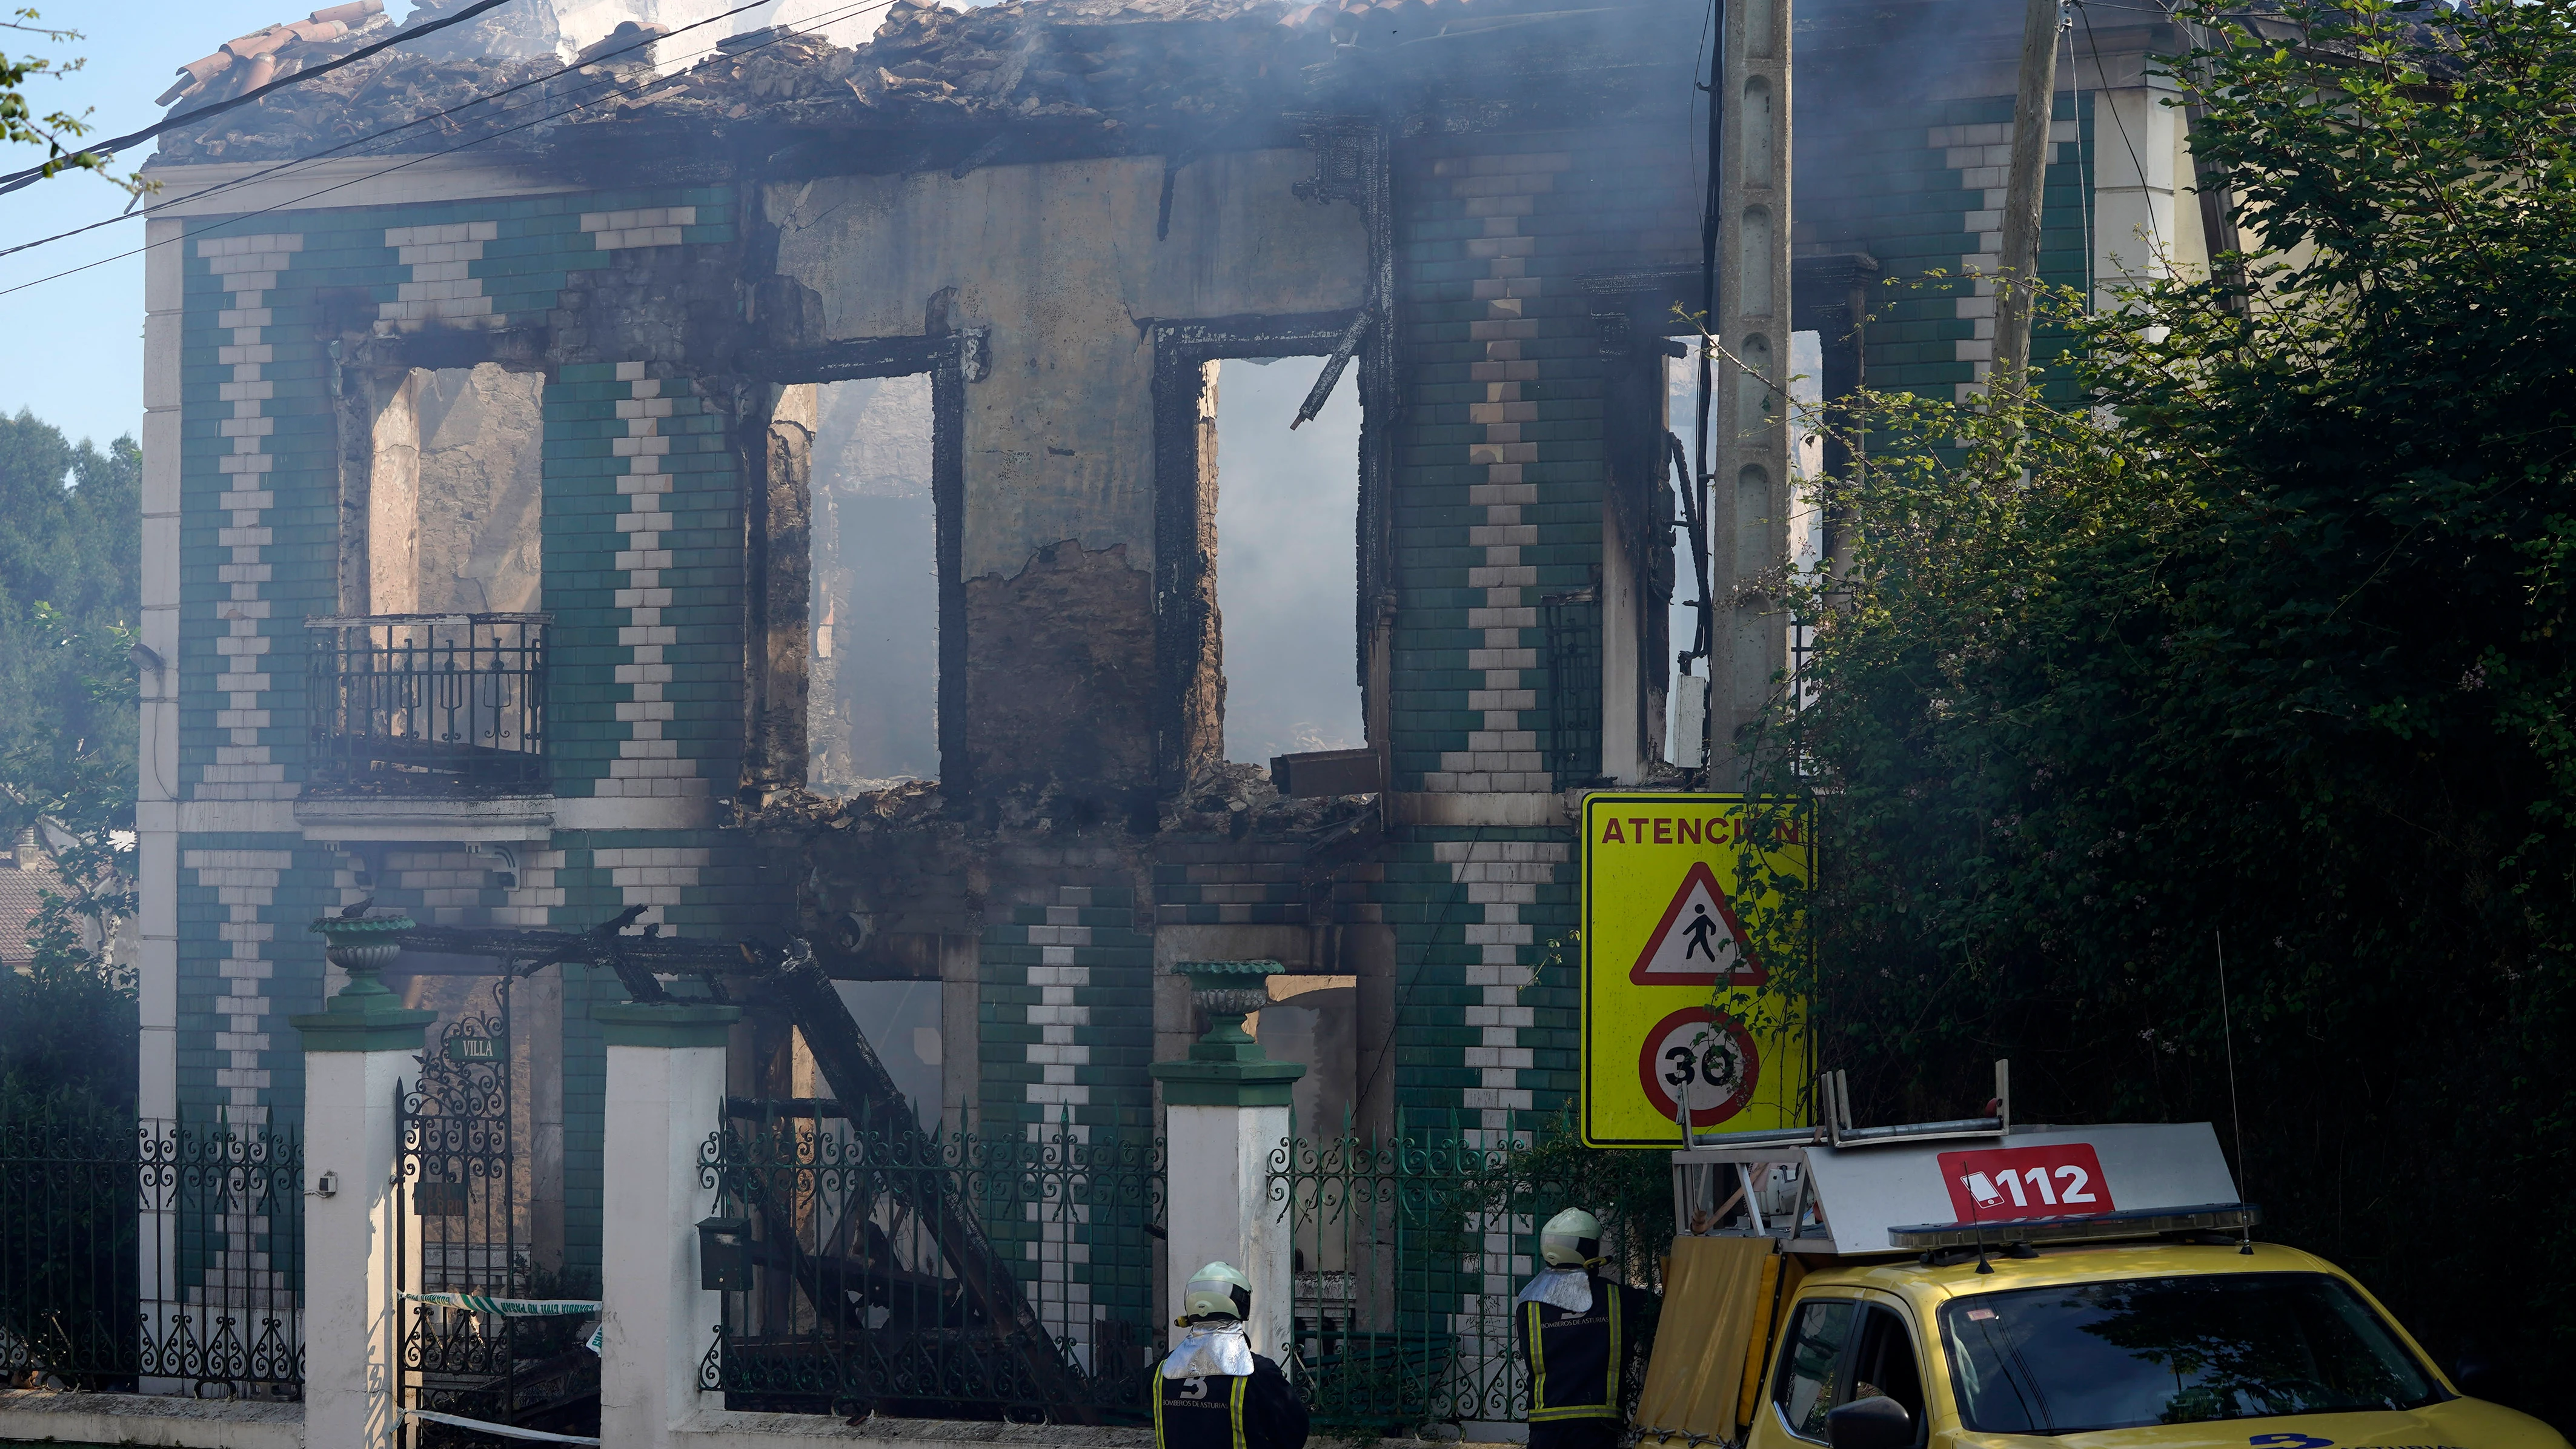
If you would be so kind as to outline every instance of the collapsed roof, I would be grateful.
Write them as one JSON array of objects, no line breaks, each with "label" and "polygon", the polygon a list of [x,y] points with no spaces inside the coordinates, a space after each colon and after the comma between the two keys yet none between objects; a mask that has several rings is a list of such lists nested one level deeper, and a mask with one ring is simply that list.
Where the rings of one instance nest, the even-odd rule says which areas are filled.
[{"label": "collapsed roof", "polygon": [[[1274,134],[1292,113],[1336,108],[1392,71],[1458,60],[1457,51],[1417,43],[1503,32],[1505,46],[1544,56],[1549,70],[1582,60],[1617,68],[1601,18],[1639,5],[1565,11],[1556,0],[1339,0],[1295,6],[1278,0],[1017,0],[964,10],[896,0],[869,41],[853,49],[783,26],[718,39],[712,28],[669,32],[631,22],[572,57],[453,53],[408,43],[163,138],[163,163],[284,160],[364,139],[364,153],[441,151],[470,143],[526,153],[584,140],[633,148],[639,130],[686,137],[688,149],[772,157],[784,132],[826,133],[843,166],[873,133],[972,135],[976,144],[879,157],[887,170],[1048,154],[1208,151],[1236,143],[1240,126]],[[242,92],[273,56],[275,74],[337,58],[393,32],[372,10],[353,26],[345,19],[271,27],[185,69],[175,92],[183,110]],[[359,0],[316,17],[381,5]],[[264,59],[223,60],[240,48]]]}]

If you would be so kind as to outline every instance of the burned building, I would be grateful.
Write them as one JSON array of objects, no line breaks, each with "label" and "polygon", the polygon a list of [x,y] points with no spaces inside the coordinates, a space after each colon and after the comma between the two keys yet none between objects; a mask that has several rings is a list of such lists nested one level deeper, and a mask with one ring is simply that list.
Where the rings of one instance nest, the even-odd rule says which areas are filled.
[{"label": "burned building", "polygon": [[[254,1123],[300,1102],[300,1052],[283,1022],[327,991],[315,916],[368,899],[460,933],[396,969],[414,1003],[471,1014],[510,944],[609,922],[717,952],[807,942],[906,1098],[947,1130],[1152,1134],[1158,1061],[1196,1034],[1179,961],[1281,961],[1256,1029],[1272,1053],[1305,1062],[1300,1122],[1386,1133],[1416,1111],[1499,1129],[1557,1109],[1573,1086],[1572,803],[1586,787],[1693,782],[1697,685],[1677,672],[1697,583],[1666,438],[1702,291],[1710,8],[1664,0],[1564,9],[1530,0],[1012,0],[977,10],[807,6],[740,33],[656,6],[531,6],[477,44],[461,26],[173,133],[151,168],[144,639],[169,665],[146,682],[141,810],[146,1114]],[[1992,295],[1978,284],[1904,285],[1996,251],[2019,11],[1930,0],[1731,5],[1725,34],[1759,63],[1728,107],[1720,330],[1774,381],[1809,355],[1821,387],[1971,388],[1991,348]],[[2208,250],[2175,111],[2146,57],[2179,38],[2130,12],[2070,33],[2049,172],[2043,270],[2094,292]],[[1779,688],[1795,629],[1760,580],[1833,544],[1793,483],[1789,399],[1725,368],[1709,535],[1718,789],[1732,730]],[[513,988],[520,1088],[540,1262],[596,1270],[603,1045],[590,1008],[627,995],[607,969],[568,963]],[[388,33],[354,5],[193,66],[174,98],[199,106]],[[1272,685],[1256,636],[1322,648],[1346,724],[1229,743],[1229,701]],[[826,1096],[792,1023],[739,986],[738,1089],[774,1099]],[[1332,537],[1283,567],[1334,596],[1272,617],[1227,593],[1235,560],[1289,526]],[[1299,501],[1228,529],[1229,450],[1271,455],[1325,428],[1334,441],[1298,455]],[[1119,1321],[1153,1321],[1147,1273],[1105,1251],[1060,1291]]]}]

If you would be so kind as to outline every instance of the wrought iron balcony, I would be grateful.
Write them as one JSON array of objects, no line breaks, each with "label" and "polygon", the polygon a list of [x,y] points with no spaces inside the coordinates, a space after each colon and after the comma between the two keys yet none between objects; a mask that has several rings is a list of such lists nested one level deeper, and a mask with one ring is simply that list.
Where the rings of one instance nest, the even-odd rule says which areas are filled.
[{"label": "wrought iron balcony", "polygon": [[545,634],[551,617],[543,614],[457,614],[345,617],[308,620],[311,733],[310,782],[323,791],[401,794],[506,793],[544,789],[546,782]]}]

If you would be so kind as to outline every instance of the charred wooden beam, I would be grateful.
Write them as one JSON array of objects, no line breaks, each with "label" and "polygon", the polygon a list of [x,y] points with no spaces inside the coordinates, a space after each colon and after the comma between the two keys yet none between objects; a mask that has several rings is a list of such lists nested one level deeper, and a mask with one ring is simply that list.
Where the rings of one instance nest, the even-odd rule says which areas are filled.
[{"label": "charred wooden beam", "polygon": [[[873,1119],[891,1121],[909,1161],[937,1161],[936,1149],[806,942],[792,939],[783,948],[750,941],[727,942],[622,933],[644,910],[633,906],[586,932],[470,927],[421,927],[410,933],[406,943],[428,951],[489,956],[517,963],[511,974],[524,976],[547,965],[571,960],[611,966],[637,1003],[669,1000],[656,975],[695,975],[729,979],[755,989],[783,1008],[803,1036],[821,1074],[841,1103],[853,1104]],[[954,1182],[943,1178],[934,1200],[921,1205],[942,1251],[976,1308],[1021,1358],[1050,1401],[1071,1406],[1084,1423],[1097,1422],[1097,1411],[1020,1287],[1008,1261],[994,1247],[972,1207]]]},{"label": "charred wooden beam", "polygon": [[[619,933],[599,928],[582,932],[496,927],[422,926],[405,936],[406,948],[426,953],[490,958],[512,964],[511,975],[527,976],[546,966],[568,961],[613,967],[622,960],[652,976],[710,976],[733,980],[766,972],[765,955],[778,949],[769,943]],[[837,981],[914,981],[938,978],[900,960],[836,957],[828,974]]]},{"label": "charred wooden beam", "polygon": [[[1097,1413],[1041,1320],[1022,1293],[1010,1265],[992,1245],[976,1215],[952,1181],[944,1178],[935,1199],[921,1205],[945,1256],[983,1314],[1013,1345],[1051,1402],[1071,1406],[1083,1423],[1097,1422]],[[910,1139],[927,1139],[886,1069],[857,1026],[832,982],[802,941],[794,941],[776,959],[776,967],[763,979],[772,997],[784,1006],[803,1034],[821,1075],[842,1102],[891,1107],[898,1134]],[[935,1161],[931,1144],[924,1140],[910,1147],[907,1160]]]}]

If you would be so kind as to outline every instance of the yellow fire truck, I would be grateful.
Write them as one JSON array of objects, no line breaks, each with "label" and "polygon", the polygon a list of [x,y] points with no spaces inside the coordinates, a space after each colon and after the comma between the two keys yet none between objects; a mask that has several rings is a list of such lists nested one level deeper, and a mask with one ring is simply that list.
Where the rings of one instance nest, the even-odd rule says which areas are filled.
[{"label": "yellow fire truck", "polygon": [[2540,1420],[2463,1394],[2362,1285],[2329,1261],[2251,1238],[2260,1211],[2242,1201],[2208,1123],[2035,1127],[2010,1122],[2008,1080],[2000,1063],[1995,1118],[1855,1129],[1837,1077],[1823,1082],[1823,1127],[1708,1138],[1673,1153],[1678,1236],[1667,1268],[1665,1313],[1636,1418],[1646,1448],[2005,1449],[2044,1437],[2091,1449],[2566,1449],[2566,1441]]}]

